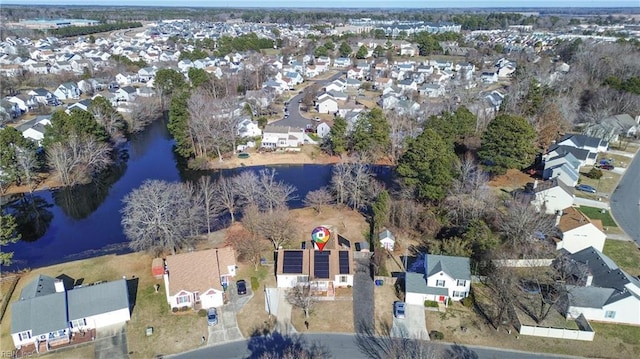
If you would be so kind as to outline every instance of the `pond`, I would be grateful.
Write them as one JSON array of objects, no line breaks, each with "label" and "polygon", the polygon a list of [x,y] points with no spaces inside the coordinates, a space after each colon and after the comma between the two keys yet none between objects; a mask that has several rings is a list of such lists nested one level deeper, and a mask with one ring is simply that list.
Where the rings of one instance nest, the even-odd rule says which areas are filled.
[{"label": "pond", "polygon": [[[14,270],[39,267],[107,254],[128,252],[128,243],[120,224],[123,197],[148,179],[157,179],[169,181],[191,181],[208,174],[215,179],[220,175],[231,176],[247,171],[260,171],[263,166],[214,171],[203,171],[195,172],[186,170],[183,162],[174,153],[172,149],[174,143],[167,131],[165,121],[156,121],[143,132],[131,139],[124,148],[120,163],[91,184],[54,190],[45,190],[23,195],[5,206],[16,216],[23,239],[6,247],[7,251],[14,251],[14,263],[7,269]],[[297,187],[296,198],[289,203],[290,208],[300,208],[306,193],[330,184],[332,165],[280,165],[268,167],[276,169],[276,179]],[[375,168],[380,177],[388,178],[390,170],[386,168]]]}]

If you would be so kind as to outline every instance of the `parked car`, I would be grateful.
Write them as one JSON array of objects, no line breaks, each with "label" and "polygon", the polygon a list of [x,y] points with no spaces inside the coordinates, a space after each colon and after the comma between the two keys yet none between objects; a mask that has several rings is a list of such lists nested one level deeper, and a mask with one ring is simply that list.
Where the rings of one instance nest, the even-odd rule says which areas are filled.
[{"label": "parked car", "polygon": [[215,308],[209,308],[207,311],[207,317],[208,325],[211,326],[218,324],[218,318],[217,309]]},{"label": "parked car", "polygon": [[405,318],[405,309],[406,305],[405,302],[397,301],[395,302],[394,303],[394,316],[399,319],[401,319]]},{"label": "parked car", "polygon": [[600,169],[609,170],[613,170],[614,168],[614,166],[610,164],[603,164],[599,166]]},{"label": "parked car", "polygon": [[579,184],[581,185],[576,186],[576,189],[580,191],[592,193],[596,193],[597,191],[596,189],[591,186],[583,184]]},{"label": "parked car", "polygon": [[245,280],[239,280],[236,282],[237,288],[237,294],[240,295],[244,295],[247,293],[247,289]]}]

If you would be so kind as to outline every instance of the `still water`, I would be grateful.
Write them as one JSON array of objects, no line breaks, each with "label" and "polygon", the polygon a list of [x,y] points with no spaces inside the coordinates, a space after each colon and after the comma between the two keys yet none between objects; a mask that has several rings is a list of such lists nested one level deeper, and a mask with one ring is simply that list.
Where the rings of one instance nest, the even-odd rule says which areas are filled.
[{"label": "still water", "polygon": [[[113,253],[128,253],[127,241],[120,224],[123,197],[148,179],[157,179],[169,181],[182,181],[193,180],[205,174],[217,178],[220,174],[232,176],[246,170],[259,171],[265,167],[252,167],[229,170],[198,172],[187,171],[182,163],[172,152],[173,141],[166,130],[166,121],[157,121],[130,141],[123,150],[122,160],[113,169],[91,184],[68,189],[45,190],[26,195],[6,205],[20,223],[19,229],[22,234],[22,240],[6,247],[6,251],[14,251],[14,263],[9,269],[35,268],[73,260]],[[300,208],[307,192],[327,185],[330,181],[332,165],[296,165],[292,166],[269,166],[277,171],[276,178],[297,187],[296,198],[289,203],[291,208]]]}]

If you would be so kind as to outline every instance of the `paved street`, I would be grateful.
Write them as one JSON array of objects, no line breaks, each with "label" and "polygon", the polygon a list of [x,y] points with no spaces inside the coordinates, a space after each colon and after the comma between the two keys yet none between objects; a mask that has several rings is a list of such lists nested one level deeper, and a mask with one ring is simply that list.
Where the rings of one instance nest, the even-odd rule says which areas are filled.
[{"label": "paved street", "polygon": [[[290,339],[276,335],[266,337],[260,337],[214,346],[210,346],[170,357],[170,358],[193,359],[207,359],[216,358],[233,359],[258,358],[267,348],[279,348]],[[482,347],[458,345],[446,343],[438,343],[431,341],[429,345],[440,347],[447,353],[441,357],[448,358],[485,359],[541,359],[574,358],[578,357],[544,354],[538,354],[518,351],[504,350]],[[334,359],[369,359],[369,357],[360,352],[354,340],[356,335],[350,334],[317,333],[300,335],[308,343],[317,343],[323,345]]]},{"label": "paved street", "polygon": [[637,154],[625,172],[618,185],[611,196],[611,200],[610,204],[612,214],[618,224],[636,243],[640,244],[640,185],[638,182],[640,179],[640,158]]}]

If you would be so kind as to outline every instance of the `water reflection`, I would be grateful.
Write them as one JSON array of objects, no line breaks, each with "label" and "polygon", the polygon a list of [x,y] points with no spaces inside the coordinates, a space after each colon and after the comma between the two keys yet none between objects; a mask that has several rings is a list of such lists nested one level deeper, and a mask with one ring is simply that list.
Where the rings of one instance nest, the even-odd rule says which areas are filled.
[{"label": "water reflection", "polygon": [[21,240],[27,242],[34,242],[44,235],[48,229],[53,219],[53,214],[49,209],[55,206],[42,197],[31,193],[20,195],[18,199],[8,204],[7,210],[15,216],[17,224],[17,230],[21,235]]},{"label": "water reflection", "polygon": [[55,204],[68,216],[77,220],[85,219],[98,209],[103,202],[107,199],[111,186],[119,180],[124,174],[127,168],[127,164],[126,160],[128,156],[125,151],[122,151],[119,160],[112,166],[98,175],[91,183],[87,184],[70,187],[65,187],[54,190],[52,195]]}]

